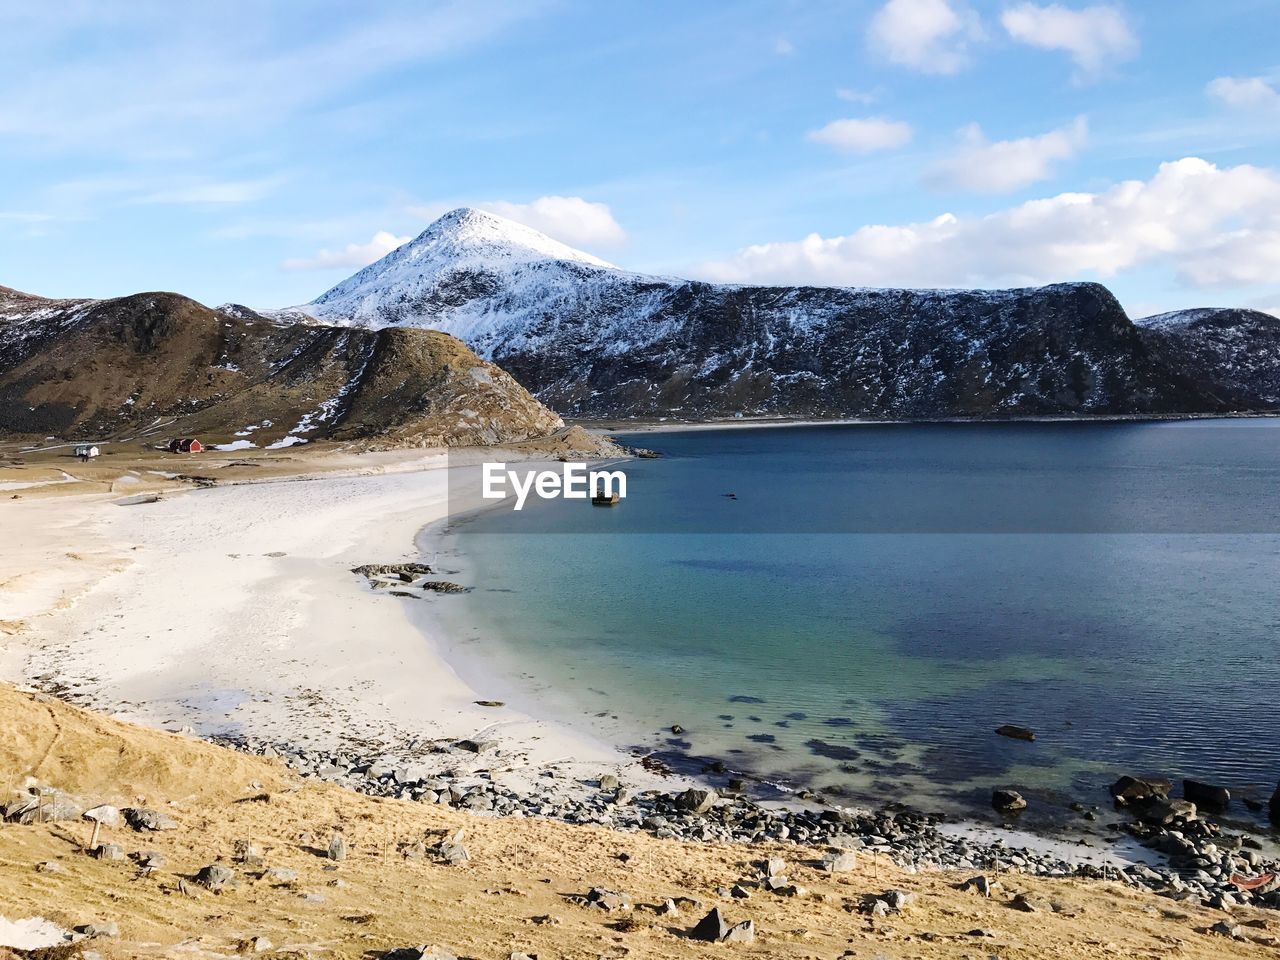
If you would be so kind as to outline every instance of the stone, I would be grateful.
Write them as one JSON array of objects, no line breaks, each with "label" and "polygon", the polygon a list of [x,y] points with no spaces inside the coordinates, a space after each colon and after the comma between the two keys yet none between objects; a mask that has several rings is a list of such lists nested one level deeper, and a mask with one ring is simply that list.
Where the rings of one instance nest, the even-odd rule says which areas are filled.
[{"label": "stone", "polygon": [[107,826],[118,826],[121,821],[121,812],[116,806],[103,804],[91,808],[83,813],[83,818]]},{"label": "stone", "polygon": [[75,927],[73,931],[87,939],[108,938],[115,938],[119,936],[118,925],[113,921],[98,922],[83,924]]},{"label": "stone", "polygon": [[1029,913],[1050,913],[1054,911],[1050,902],[1023,894],[1017,894],[1009,904],[1014,909]]},{"label": "stone", "polygon": [[618,776],[611,774],[603,774],[599,779],[599,788],[603,791],[607,791],[611,792],[616,791],[620,788],[620,782]]},{"label": "stone", "polygon": [[881,898],[888,906],[891,912],[900,912],[906,908],[913,899],[912,894],[906,891],[895,889],[891,889],[882,894]]},{"label": "stone", "polygon": [[63,866],[59,863],[55,861],[42,861],[36,865],[36,871],[44,873],[60,873],[64,872]]},{"label": "stone", "polygon": [[995,730],[996,734],[1009,738],[1031,742],[1035,740],[1036,736],[1034,732],[1028,728],[1011,724],[1006,724],[999,727]]},{"label": "stone", "polygon": [[487,740],[478,741],[469,739],[465,739],[456,742],[454,746],[458,749],[477,754],[492,752],[496,750],[498,746],[497,741]]},{"label": "stone", "polygon": [[457,866],[470,860],[469,852],[464,844],[460,841],[446,840],[439,845],[438,850],[440,857],[448,864]]},{"label": "stone", "polygon": [[173,818],[164,813],[148,808],[129,808],[124,811],[125,817],[129,825],[138,832],[154,832],[174,830],[178,829],[178,824]]},{"label": "stone", "polygon": [[975,892],[984,897],[991,897],[991,883],[985,875],[978,875],[967,880],[959,885],[959,889],[966,892],[971,891]]},{"label": "stone", "polygon": [[142,867],[146,869],[156,869],[162,866],[166,863],[166,858],[160,852],[153,850],[144,850],[133,854],[134,860]]},{"label": "stone", "polygon": [[786,862],[781,858],[774,857],[765,861],[763,871],[766,877],[776,877],[784,875],[786,870]]},{"label": "stone", "polygon": [[285,868],[276,867],[266,868],[263,874],[263,878],[273,882],[282,883],[291,883],[297,880],[298,874],[296,870]]},{"label": "stone", "polygon": [[828,873],[840,873],[855,870],[857,863],[857,855],[853,851],[843,850],[836,850],[825,853],[819,862],[819,869]]},{"label": "stone", "polygon": [[247,939],[241,942],[240,946],[241,952],[252,953],[264,952],[272,948],[273,944],[267,937],[259,935]]},{"label": "stone", "polygon": [[696,814],[703,814],[710,810],[718,800],[718,796],[714,790],[698,788],[689,788],[675,798],[677,808]]},{"label": "stone", "polygon": [[1230,791],[1226,788],[1190,779],[1183,779],[1183,795],[1186,800],[1194,803],[1197,807],[1219,813],[1225,811],[1231,799]]},{"label": "stone", "polygon": [[1021,794],[1013,790],[997,789],[992,792],[992,807],[1001,812],[1010,812],[1024,810],[1027,806],[1027,802]]},{"label": "stone", "polygon": [[125,854],[123,849],[120,845],[109,843],[104,843],[99,845],[93,853],[98,859],[109,861],[121,861],[125,859]]},{"label": "stone", "polygon": [[346,859],[347,855],[347,844],[341,834],[335,831],[332,835],[326,853],[327,858],[332,861],[342,861]]},{"label": "stone", "polygon": [[1272,820],[1280,821],[1280,784],[1278,784],[1276,789],[1269,800],[1269,813]]},{"label": "stone", "polygon": [[1126,775],[1121,777],[1111,785],[1110,792],[1114,799],[1122,804],[1126,804],[1158,797],[1162,798],[1167,797],[1172,788],[1171,780],[1151,777],[1141,778]]},{"label": "stone", "polygon": [[721,938],[721,942],[730,943],[752,943],[754,939],[754,922],[748,918],[732,926]]},{"label": "stone", "polygon": [[436,946],[423,945],[415,947],[404,947],[391,950],[382,956],[387,960],[458,960],[455,954],[443,948]]},{"label": "stone", "polygon": [[422,586],[423,590],[444,594],[453,594],[469,592],[469,588],[453,582],[447,581],[427,581]]},{"label": "stone", "polygon": [[729,925],[724,919],[718,908],[714,908],[689,931],[690,938],[707,942],[746,943],[754,941],[754,926],[752,920],[745,920],[735,925]]},{"label": "stone", "polygon": [[200,868],[194,880],[201,885],[213,891],[217,891],[234,882],[234,874],[232,870],[224,865],[216,863]]},{"label": "stone", "polygon": [[1244,940],[1245,936],[1241,927],[1238,923],[1225,919],[1217,922],[1208,928],[1208,933],[1229,938],[1235,940]]},{"label": "stone", "polygon": [[1134,809],[1140,819],[1146,823],[1164,827],[1178,820],[1195,820],[1197,816],[1197,809],[1194,803],[1184,799],[1173,799],[1162,797],[1153,797],[1133,804]]},{"label": "stone", "polygon": [[610,912],[617,910],[629,909],[633,906],[630,897],[626,894],[606,888],[597,886],[590,889],[584,899],[586,905],[595,907]]}]

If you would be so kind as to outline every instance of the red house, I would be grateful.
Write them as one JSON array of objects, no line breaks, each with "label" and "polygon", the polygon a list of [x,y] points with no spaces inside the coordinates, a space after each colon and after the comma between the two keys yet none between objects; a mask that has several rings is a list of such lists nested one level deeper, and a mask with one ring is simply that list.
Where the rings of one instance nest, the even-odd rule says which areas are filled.
[{"label": "red house", "polygon": [[168,451],[172,453],[198,453],[203,450],[203,446],[198,439],[190,438],[178,438],[170,441],[168,447]]}]

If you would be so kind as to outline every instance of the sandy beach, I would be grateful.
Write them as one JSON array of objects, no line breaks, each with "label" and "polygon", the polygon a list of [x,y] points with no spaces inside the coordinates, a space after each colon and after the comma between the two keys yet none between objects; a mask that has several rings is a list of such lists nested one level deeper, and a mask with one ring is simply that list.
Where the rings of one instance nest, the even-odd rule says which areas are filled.
[{"label": "sandy beach", "polygon": [[351,569],[362,564],[425,560],[414,545],[418,531],[443,517],[448,507],[445,455],[416,453],[363,459],[358,467],[309,478],[230,484],[179,492],[147,504],[113,493],[6,500],[2,506],[8,543],[0,559],[0,617],[10,635],[3,647],[3,679],[52,686],[72,699],[129,720],[172,731],[187,728],[202,736],[251,734],[259,739],[330,751],[345,747],[400,762],[421,759],[434,743],[468,738],[496,741],[506,777],[534,777],[551,763],[570,780],[633,766],[632,783],[642,773],[631,759],[583,734],[503,708],[476,705],[494,695],[464,685],[440,654],[423,608],[453,599],[429,594],[413,600],[374,590]]}]

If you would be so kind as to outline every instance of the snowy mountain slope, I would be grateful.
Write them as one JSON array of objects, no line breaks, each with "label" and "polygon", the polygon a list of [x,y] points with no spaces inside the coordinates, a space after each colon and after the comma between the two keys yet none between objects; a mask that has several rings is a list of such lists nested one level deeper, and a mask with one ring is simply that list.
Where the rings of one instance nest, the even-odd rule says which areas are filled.
[{"label": "snowy mountain slope", "polygon": [[1157,315],[1135,321],[1152,350],[1162,355],[1170,366],[1209,382],[1214,392],[1232,405],[1255,406],[1280,406],[1280,318],[1261,311],[1224,308],[1200,308]]},{"label": "snowy mountain slope", "polygon": [[506,369],[561,415],[589,418],[637,416],[722,417],[739,413],[805,417],[926,417],[1204,412],[1275,407],[1275,397],[1227,391],[1137,328],[1104,286],[1074,283],[1002,292],[718,285],[625,272],[494,215],[463,209],[440,218],[418,237],[298,310],[336,325],[425,327],[450,333]]}]

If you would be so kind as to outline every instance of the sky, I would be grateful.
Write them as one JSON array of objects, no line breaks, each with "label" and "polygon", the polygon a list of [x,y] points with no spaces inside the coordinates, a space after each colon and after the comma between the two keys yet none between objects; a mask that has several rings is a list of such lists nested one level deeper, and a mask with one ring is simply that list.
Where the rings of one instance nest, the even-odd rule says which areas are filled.
[{"label": "sky", "polygon": [[6,63],[0,74],[0,284],[48,296],[111,296],[163,288],[207,302],[271,307],[305,302],[422,230],[439,214],[463,204],[493,210],[631,270],[733,282],[887,286],[1006,287],[1072,280],[1104,281],[1134,317],[1192,306],[1248,306],[1280,313],[1280,5],[1273,0],[1062,0],[738,0],[377,2],[15,2],[0,0]]}]

